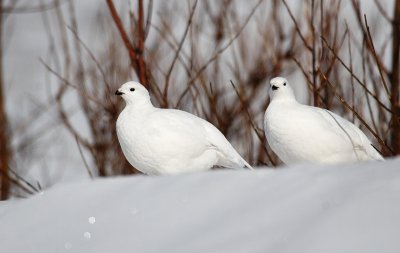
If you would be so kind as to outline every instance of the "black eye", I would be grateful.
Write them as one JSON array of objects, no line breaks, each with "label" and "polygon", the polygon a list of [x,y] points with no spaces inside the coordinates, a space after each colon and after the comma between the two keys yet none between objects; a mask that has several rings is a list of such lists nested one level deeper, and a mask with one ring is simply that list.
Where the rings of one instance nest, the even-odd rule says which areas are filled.
[{"label": "black eye", "polygon": [[286,82],[282,85],[286,86]]},{"label": "black eye", "polygon": [[133,91],[131,92],[135,91],[135,88],[130,88],[130,91]]}]

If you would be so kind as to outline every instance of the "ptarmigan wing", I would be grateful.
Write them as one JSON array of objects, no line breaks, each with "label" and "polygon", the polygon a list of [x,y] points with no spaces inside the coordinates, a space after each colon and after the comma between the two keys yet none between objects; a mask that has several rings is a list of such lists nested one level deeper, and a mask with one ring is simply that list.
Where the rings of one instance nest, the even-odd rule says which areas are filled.
[{"label": "ptarmigan wing", "polygon": [[342,136],[342,138],[346,139],[350,142],[353,147],[355,153],[359,160],[367,160],[371,159],[378,160],[383,160],[383,157],[379,153],[372,145],[372,144],[367,137],[359,128],[349,121],[334,113],[325,109],[318,108],[312,108],[320,112],[322,117],[329,121],[332,126],[331,130],[335,131]]},{"label": "ptarmigan wing", "polygon": [[157,109],[145,119],[144,125],[147,138],[148,148],[153,150],[157,153],[163,154],[164,156],[175,157],[185,156],[190,157],[196,157],[200,155],[208,148],[206,138],[207,133],[203,126],[198,123],[199,119],[193,115],[190,114],[183,111],[170,109]]}]

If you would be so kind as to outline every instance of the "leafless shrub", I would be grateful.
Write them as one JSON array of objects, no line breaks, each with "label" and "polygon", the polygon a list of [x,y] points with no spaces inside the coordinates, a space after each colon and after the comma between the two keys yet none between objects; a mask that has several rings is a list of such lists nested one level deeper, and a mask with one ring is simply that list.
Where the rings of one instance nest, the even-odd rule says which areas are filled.
[{"label": "leafless shrub", "polygon": [[[191,112],[211,122],[219,128],[251,164],[272,166],[280,163],[266,144],[262,128],[262,118],[268,103],[267,81],[274,76],[300,73],[308,86],[310,103],[336,111],[363,127],[386,157],[400,153],[400,138],[398,80],[399,29],[400,1],[396,2],[392,19],[375,0],[380,16],[393,27],[393,36],[387,39],[392,42],[392,66],[388,67],[384,65],[385,48],[376,48],[373,35],[369,29],[368,18],[361,13],[358,1],[352,0],[351,7],[357,21],[357,32],[361,31],[362,38],[357,37],[353,23],[351,30],[345,20],[340,18],[343,12],[342,1],[336,0],[328,2],[313,0],[297,3],[297,9],[293,8],[284,0],[243,2],[230,0],[220,1],[193,1],[189,3],[159,1],[159,2],[136,0],[129,11],[119,13],[111,0],[106,0],[108,10],[100,14],[98,21],[104,35],[104,50],[92,52],[90,45],[80,39],[72,1],[68,3],[70,20],[64,20],[62,12],[58,15],[65,51],[62,65],[64,69],[57,69],[50,64],[44,63],[52,73],[59,77],[60,86],[56,99],[61,121],[83,148],[90,153],[98,175],[102,176],[135,173],[134,169],[125,160],[120,150],[115,132],[115,123],[123,104],[112,95],[119,85],[131,79],[138,80],[150,89],[155,103],[162,107],[177,108]],[[62,101],[66,93],[70,88],[74,90],[90,129],[91,137],[82,136],[71,122]],[[68,36],[73,36],[73,44],[69,44]]]}]

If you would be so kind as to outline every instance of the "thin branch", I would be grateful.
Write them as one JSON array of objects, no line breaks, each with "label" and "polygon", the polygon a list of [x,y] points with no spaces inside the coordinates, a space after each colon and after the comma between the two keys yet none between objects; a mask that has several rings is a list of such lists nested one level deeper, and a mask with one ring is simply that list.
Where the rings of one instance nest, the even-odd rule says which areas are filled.
[{"label": "thin branch", "polygon": [[182,94],[178,100],[176,107],[178,107],[181,101],[186,94],[189,90],[194,81],[197,80],[204,70],[207,68],[209,64],[216,60],[226,49],[230,47],[233,42],[238,38],[246,26],[258,7],[262,2],[264,0],[259,0],[257,4],[253,7],[250,13],[246,18],[244,23],[240,28],[238,32],[234,35],[234,37],[229,40],[227,44],[216,52],[197,72],[188,82],[188,86]]},{"label": "thin branch", "polygon": [[135,70],[139,69],[136,61],[137,57],[136,51],[132,44],[131,43],[120,18],[115,8],[114,4],[112,0],[106,0],[107,5],[115,24],[116,25],[123,42],[127,50],[131,61],[132,66]]},{"label": "thin branch", "polygon": [[[75,89],[79,92],[83,92],[81,88],[73,84],[66,79],[64,78],[58,73],[49,66],[44,60],[40,59],[38,60],[44,65],[47,70],[58,78],[66,85]],[[103,103],[99,100],[98,99],[87,94],[85,94],[85,97],[90,100],[101,106],[104,110],[109,111],[109,109],[103,105]]]},{"label": "thin branch", "polygon": [[388,22],[392,23],[393,20],[392,19],[389,15],[385,10],[381,4],[380,0],[374,0],[374,2],[376,5],[378,10],[381,14]]},{"label": "thin branch", "polygon": [[386,148],[391,154],[395,154],[394,153],[391,149],[378,135],[365,121],[357,111],[353,110],[353,108],[348,104],[344,98],[337,93],[335,87],[329,80],[325,75],[325,74],[319,71],[323,78],[328,84],[332,89],[335,95],[339,100],[348,110],[352,111],[357,118],[369,131],[376,139],[381,145],[381,146]]},{"label": "thin branch", "polygon": [[251,126],[256,134],[258,138],[262,144],[262,148],[263,147],[268,158],[271,162],[273,166],[277,166],[276,165],[274,161],[268,151],[266,147],[266,144],[264,136],[261,134],[260,133],[258,129],[252,119],[253,118],[248,109],[247,102],[246,104],[245,100],[240,94],[232,80],[230,80],[230,82],[238,98],[241,103],[242,107],[245,111],[248,117],[249,122]]},{"label": "thin branch", "polygon": [[94,177],[85,158],[83,153],[81,147],[79,140],[77,136],[75,136],[75,140],[78,147],[79,152],[82,159],[87,172],[91,179],[95,178]]},{"label": "thin branch", "polygon": [[327,47],[335,57],[341,64],[351,75],[357,82],[360,85],[365,89],[368,94],[372,96],[379,105],[387,111],[391,113],[392,113],[391,109],[390,109],[380,101],[378,97],[368,89],[368,88],[350,69],[337,54],[333,48],[329,45],[325,38],[321,36],[321,37],[323,41],[326,45]]},{"label": "thin branch", "polygon": [[77,31],[71,27],[69,26],[66,27],[71,31],[75,38],[79,43],[85,50],[88,54],[92,61],[93,61],[100,72],[103,78],[103,80],[106,84],[107,89],[110,85],[107,80],[106,75],[100,63],[96,58],[93,53],[89,48],[81,39],[77,33]]},{"label": "thin branch", "polygon": [[168,95],[168,90],[170,78],[170,76],[175,65],[176,61],[178,58],[184,42],[187,36],[189,29],[191,25],[192,21],[196,8],[198,1],[199,0],[196,0],[190,12],[189,18],[187,22],[185,30],[181,40],[180,41],[178,48],[175,53],[175,54],[174,58],[172,62],[165,78],[164,96],[167,97]]},{"label": "thin branch", "polygon": [[[313,94],[314,106],[318,106],[319,104],[317,83],[316,76],[317,78],[316,71],[316,41],[315,37],[314,14],[314,10],[315,0],[312,0],[311,3],[311,21],[312,41],[312,80],[313,80],[312,84],[313,90]],[[321,19],[321,23],[323,22]]]},{"label": "thin branch", "polygon": [[147,72],[146,64],[144,60],[144,52],[145,46],[144,47],[145,38],[144,15],[143,4],[143,0],[138,0],[138,31],[137,52],[137,60],[139,79],[142,84],[147,87],[149,87],[146,70]]},{"label": "thin branch", "polygon": [[379,60],[375,50],[374,44],[372,38],[369,27],[367,21],[366,15],[364,13],[364,19],[367,31],[368,38],[371,45],[373,55],[376,61],[380,76],[384,86],[388,98],[390,98],[390,92],[385,79],[383,76],[382,67],[381,61]]},{"label": "thin branch", "polygon": [[56,1],[44,4],[41,4],[37,6],[28,7],[28,6],[15,7],[14,5],[8,6],[4,6],[2,10],[4,12],[2,13],[11,14],[29,14],[41,12],[51,10],[56,8],[69,1],[70,0],[62,0],[62,2]]},{"label": "thin branch", "polygon": [[295,26],[297,33],[300,37],[303,42],[304,46],[311,52],[312,52],[312,48],[308,45],[305,39],[300,30],[300,27],[298,23],[294,17],[288,5],[285,0],[282,0],[282,1],[284,4]]},{"label": "thin branch", "polygon": [[250,13],[245,20],[244,24],[240,27],[239,31],[236,33],[234,37],[230,39],[228,43],[214,54],[200,69],[195,75],[189,82],[189,83],[193,83],[201,74],[207,67],[207,66],[219,57],[226,49],[230,47],[230,46],[240,35],[244,29],[247,25],[251,18],[254,14],[258,7],[262,2],[264,0],[259,0],[258,2],[253,8]]},{"label": "thin branch", "polygon": [[150,30],[151,24],[152,14],[153,4],[153,0],[149,0],[149,2],[147,10],[147,16],[146,25],[144,31],[144,36],[145,40],[146,40]]},{"label": "thin branch", "polygon": [[29,181],[25,179],[21,176],[15,171],[13,169],[9,168],[9,172],[14,175],[17,179],[18,180],[19,180],[26,184],[32,191],[37,193],[41,191],[41,190],[32,185]]}]

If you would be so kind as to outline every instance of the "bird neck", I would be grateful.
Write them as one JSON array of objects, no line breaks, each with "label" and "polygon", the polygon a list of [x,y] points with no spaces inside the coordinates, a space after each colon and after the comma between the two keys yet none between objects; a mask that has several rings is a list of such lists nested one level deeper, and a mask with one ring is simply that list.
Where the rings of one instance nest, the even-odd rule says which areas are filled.
[{"label": "bird neck", "polygon": [[288,92],[284,94],[277,93],[273,98],[272,101],[280,102],[291,103],[297,103],[297,101],[293,93],[294,92]]},{"label": "bird neck", "polygon": [[126,104],[125,109],[130,110],[132,110],[140,112],[145,112],[150,110],[154,110],[155,107],[151,104],[150,97],[149,98],[132,101],[127,101]]}]

